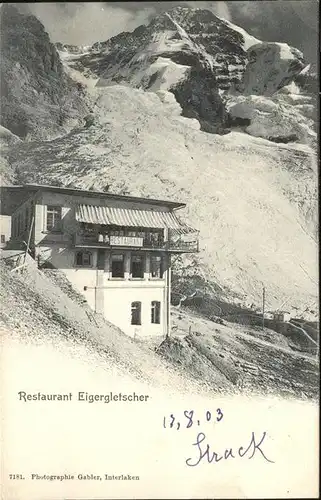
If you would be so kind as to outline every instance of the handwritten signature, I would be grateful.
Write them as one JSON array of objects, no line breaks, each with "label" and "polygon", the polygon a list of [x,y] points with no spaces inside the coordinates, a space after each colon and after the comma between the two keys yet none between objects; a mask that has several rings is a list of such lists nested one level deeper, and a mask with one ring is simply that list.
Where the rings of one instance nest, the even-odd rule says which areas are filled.
[{"label": "handwritten signature", "polygon": [[215,463],[232,458],[245,458],[252,459],[258,452],[267,462],[276,463],[267,457],[262,448],[263,443],[266,437],[266,432],[263,432],[260,442],[256,437],[255,432],[252,432],[251,438],[249,443],[247,446],[243,446],[226,448],[223,452],[219,453],[218,451],[212,451],[210,445],[205,443],[206,437],[203,432],[199,432],[196,441],[193,445],[197,448],[197,454],[195,458],[191,457],[186,460],[186,464],[191,467],[194,467],[198,465],[202,462]]}]

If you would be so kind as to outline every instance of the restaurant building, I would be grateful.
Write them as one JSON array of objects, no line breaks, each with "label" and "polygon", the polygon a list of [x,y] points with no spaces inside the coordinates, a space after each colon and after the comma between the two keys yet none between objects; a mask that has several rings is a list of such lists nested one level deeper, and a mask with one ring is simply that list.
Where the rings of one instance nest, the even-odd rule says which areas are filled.
[{"label": "restaurant building", "polygon": [[198,251],[198,232],[180,220],[176,211],[185,207],[183,203],[127,196],[104,192],[28,184],[14,188],[16,192],[20,190],[25,194],[21,201],[12,213],[11,224],[11,243],[16,244],[23,242],[40,264],[48,263],[54,267],[63,271],[74,287],[83,294],[91,308],[131,336],[170,335],[171,255]]}]

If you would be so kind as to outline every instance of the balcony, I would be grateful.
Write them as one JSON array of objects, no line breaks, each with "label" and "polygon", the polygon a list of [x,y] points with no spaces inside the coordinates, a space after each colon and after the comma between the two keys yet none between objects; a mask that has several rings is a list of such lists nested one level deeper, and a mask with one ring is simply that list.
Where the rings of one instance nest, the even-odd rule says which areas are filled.
[{"label": "balcony", "polygon": [[178,234],[172,234],[169,229],[169,239],[165,242],[162,235],[158,233],[152,234],[148,233],[142,236],[130,236],[124,235],[120,236],[95,233],[83,231],[76,233],[73,240],[75,247],[98,248],[112,249],[119,248],[126,249],[124,248],[133,249],[158,251],[166,251],[174,253],[194,253],[199,251],[198,233]]},{"label": "balcony", "polygon": [[199,252],[199,242],[198,233],[191,235],[187,235],[183,234],[177,239],[169,236],[169,241],[165,243],[167,246],[167,250],[173,253],[195,253]]}]

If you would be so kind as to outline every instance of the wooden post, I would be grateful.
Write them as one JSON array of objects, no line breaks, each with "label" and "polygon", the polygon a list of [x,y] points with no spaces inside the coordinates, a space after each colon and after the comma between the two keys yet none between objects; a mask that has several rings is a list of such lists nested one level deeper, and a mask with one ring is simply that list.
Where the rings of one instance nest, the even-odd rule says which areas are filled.
[{"label": "wooden post", "polygon": [[26,262],[26,258],[27,254],[29,251],[30,244],[32,231],[34,222],[34,217],[33,215],[29,231],[28,240],[27,244],[24,258],[24,262]]},{"label": "wooden post", "polygon": [[168,302],[168,336],[172,335],[171,334],[171,257],[169,253],[168,256],[168,290],[167,294]]},{"label": "wooden post", "polygon": [[265,308],[265,288],[263,285],[262,296],[262,328],[264,331],[264,324]]},{"label": "wooden post", "polygon": [[166,338],[170,336],[171,325],[170,324],[170,318],[171,296],[171,262],[170,255],[168,252],[166,257],[167,263],[167,267],[165,277],[165,290],[166,312]]}]

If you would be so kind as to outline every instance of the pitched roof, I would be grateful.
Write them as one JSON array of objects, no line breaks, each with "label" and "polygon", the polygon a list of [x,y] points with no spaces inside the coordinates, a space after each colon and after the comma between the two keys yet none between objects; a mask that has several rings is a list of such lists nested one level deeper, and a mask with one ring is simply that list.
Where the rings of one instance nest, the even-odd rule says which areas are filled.
[{"label": "pitched roof", "polygon": [[164,206],[174,209],[182,208],[187,205],[184,203],[167,200],[163,200],[151,198],[122,195],[110,192],[88,190],[76,188],[71,188],[55,186],[35,184],[25,184],[18,186],[6,186],[6,188],[11,189],[17,190],[36,191],[47,191],[56,192],[78,196],[87,196],[128,201],[144,203],[148,203],[153,205]]}]

